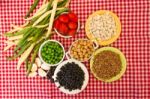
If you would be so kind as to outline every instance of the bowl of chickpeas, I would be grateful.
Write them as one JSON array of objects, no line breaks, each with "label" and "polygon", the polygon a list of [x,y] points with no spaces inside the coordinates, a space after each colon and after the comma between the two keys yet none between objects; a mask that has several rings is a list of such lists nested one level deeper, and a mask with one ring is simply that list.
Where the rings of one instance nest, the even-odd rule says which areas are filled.
[{"label": "bowl of chickpeas", "polygon": [[76,41],[72,43],[71,48],[70,46],[68,53],[67,51],[66,56],[68,59],[71,58],[75,59],[81,62],[84,62],[89,60],[92,56],[94,51],[98,48],[98,44],[96,42],[86,39],[80,39],[76,40]]}]

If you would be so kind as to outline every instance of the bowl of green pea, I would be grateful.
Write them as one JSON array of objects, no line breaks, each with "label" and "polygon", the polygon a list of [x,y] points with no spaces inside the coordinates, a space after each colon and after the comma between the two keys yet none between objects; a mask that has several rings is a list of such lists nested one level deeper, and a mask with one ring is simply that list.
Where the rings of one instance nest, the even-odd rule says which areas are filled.
[{"label": "bowl of green pea", "polygon": [[65,51],[63,45],[59,42],[55,40],[48,40],[46,41],[42,44],[41,45],[39,51],[39,57],[43,63],[47,64],[51,66],[55,66],[60,64],[63,60],[65,56]]}]

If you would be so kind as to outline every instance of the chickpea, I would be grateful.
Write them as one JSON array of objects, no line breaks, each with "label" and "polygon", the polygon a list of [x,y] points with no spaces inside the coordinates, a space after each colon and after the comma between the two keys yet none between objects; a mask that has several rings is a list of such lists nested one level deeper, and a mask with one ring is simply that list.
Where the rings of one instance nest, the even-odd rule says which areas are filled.
[{"label": "chickpea", "polygon": [[90,41],[89,43],[92,45],[93,45],[93,42]]},{"label": "chickpea", "polygon": [[92,44],[90,43],[89,42],[87,46],[89,47],[92,47]]},{"label": "chickpea", "polygon": [[84,40],[80,40],[80,44],[83,45],[84,44]]},{"label": "chickpea", "polygon": [[90,49],[93,47],[89,46],[87,47]]},{"label": "chickpea", "polygon": [[87,50],[85,51],[89,52],[91,49],[87,47]]},{"label": "chickpea", "polygon": [[73,47],[77,46],[76,45],[75,42],[72,46]]},{"label": "chickpea", "polygon": [[81,55],[80,58],[83,58],[85,56]]},{"label": "chickpea", "polygon": [[83,60],[88,60],[88,58],[84,58]]},{"label": "chickpea", "polygon": [[86,53],[90,55],[92,52],[90,51]]},{"label": "chickpea", "polygon": [[73,58],[77,59],[78,57],[78,55],[73,55]]},{"label": "chickpea", "polygon": [[77,45],[80,45],[82,43],[79,41],[78,40]]},{"label": "chickpea", "polygon": [[89,48],[87,48],[89,52],[90,50],[92,49],[88,47]]},{"label": "chickpea", "polygon": [[77,48],[79,48],[79,50],[82,46],[81,45],[77,45],[76,49]]},{"label": "chickpea", "polygon": [[80,58],[79,55],[75,56],[79,59]]},{"label": "chickpea", "polygon": [[91,45],[87,46],[91,49],[93,48],[93,45]]},{"label": "chickpea", "polygon": [[78,47],[77,52],[80,52],[82,50],[79,48]]},{"label": "chickpea", "polygon": [[84,58],[81,58],[78,60],[83,61],[84,61]]},{"label": "chickpea", "polygon": [[75,52],[72,50],[71,49],[70,54],[73,54]]},{"label": "chickpea", "polygon": [[75,51],[76,50],[75,47],[71,47],[73,48],[70,50]]},{"label": "chickpea", "polygon": [[86,43],[90,43],[92,41],[88,41],[87,39]]},{"label": "chickpea", "polygon": [[84,55],[86,55],[88,51],[86,50],[85,49]]},{"label": "chickpea", "polygon": [[91,53],[92,52],[91,49],[88,48],[88,52],[86,53]]},{"label": "chickpea", "polygon": [[89,57],[93,54],[90,53],[86,55],[88,56],[86,57]]},{"label": "chickpea", "polygon": [[90,58],[94,50],[93,45],[93,43],[91,41],[87,40],[80,40],[74,43],[72,48],[70,52],[70,53],[73,57],[74,58],[81,61],[88,60],[89,56]]},{"label": "chickpea", "polygon": [[86,45],[84,41],[82,44],[82,46],[85,46]]},{"label": "chickpea", "polygon": [[88,55],[88,54],[86,54],[85,56],[87,59]]},{"label": "chickpea", "polygon": [[94,48],[92,48],[91,50],[92,54],[94,52]]},{"label": "chickpea", "polygon": [[79,56],[83,56],[83,53],[78,53]]},{"label": "chickpea", "polygon": [[74,55],[77,55],[77,52],[74,52]]},{"label": "chickpea", "polygon": [[84,48],[85,51],[87,48],[87,46],[82,47]]},{"label": "chickpea", "polygon": [[91,42],[89,41],[87,41],[87,44],[91,45]]},{"label": "chickpea", "polygon": [[82,49],[85,50],[86,50],[84,45],[83,47],[82,45]]},{"label": "chickpea", "polygon": [[78,53],[82,53],[83,55],[83,52],[80,48],[78,52]]},{"label": "chickpea", "polygon": [[86,54],[86,50],[81,51],[84,53],[82,54]]}]

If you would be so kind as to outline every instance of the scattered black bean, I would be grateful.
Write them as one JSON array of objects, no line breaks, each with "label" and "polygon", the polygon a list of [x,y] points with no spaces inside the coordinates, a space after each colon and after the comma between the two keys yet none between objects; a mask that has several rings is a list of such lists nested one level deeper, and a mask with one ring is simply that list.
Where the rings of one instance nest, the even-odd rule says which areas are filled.
[{"label": "scattered black bean", "polygon": [[59,88],[60,87],[62,87],[63,85],[64,88],[69,90],[70,91],[78,89],[81,89],[83,84],[84,78],[84,74],[83,70],[79,67],[79,65],[73,62],[69,63],[68,63],[61,67],[60,71],[58,73],[56,78],[56,82],[59,82],[60,84]]},{"label": "scattered black bean", "polygon": [[56,66],[52,66],[48,72],[47,74],[47,78],[52,82],[50,83],[54,83],[54,79],[52,77],[54,74],[54,72],[56,68]]}]

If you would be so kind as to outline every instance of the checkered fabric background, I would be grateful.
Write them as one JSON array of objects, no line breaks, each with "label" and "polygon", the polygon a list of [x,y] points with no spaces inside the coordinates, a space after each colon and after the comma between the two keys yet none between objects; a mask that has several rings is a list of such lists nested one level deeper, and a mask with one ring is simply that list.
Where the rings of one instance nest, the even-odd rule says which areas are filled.
[{"label": "checkered fabric background", "polygon": [[[6,45],[2,42],[7,39],[0,37],[0,94],[0,98],[17,98],[17,99],[21,98],[32,99],[30,98],[51,99],[57,98],[64,99],[79,99],[77,98],[84,99],[102,99],[106,98],[111,99],[150,99],[150,33],[149,29],[150,19],[150,4],[149,0],[72,0],[70,6],[71,10],[77,13],[82,25],[84,25],[88,15],[97,10],[110,10],[116,13],[119,17],[121,21],[122,25],[122,33],[120,38],[114,43],[111,46],[121,49],[125,55],[127,59],[127,70],[121,80],[111,83],[104,83],[95,79],[91,73],[89,68],[89,64],[85,63],[89,71],[90,76],[90,80],[88,85],[86,89],[82,93],[75,95],[67,95],[62,93],[48,80],[40,77],[32,78],[27,78],[25,75],[25,70],[23,65],[21,69],[22,70],[18,71],[16,69],[17,60],[13,61],[7,61],[5,57],[11,55],[12,55],[12,50],[6,51],[8,52],[3,52],[3,49]],[[23,17],[29,8],[32,3],[32,0],[0,0],[0,30],[1,34],[9,30],[10,30],[10,23],[19,25],[24,23]],[[63,43],[66,50],[67,51],[72,42],[79,38],[86,38],[85,34],[84,29],[81,29],[77,36],[76,34],[76,38],[66,39],[61,38],[56,35],[53,36],[53,38]]]}]

